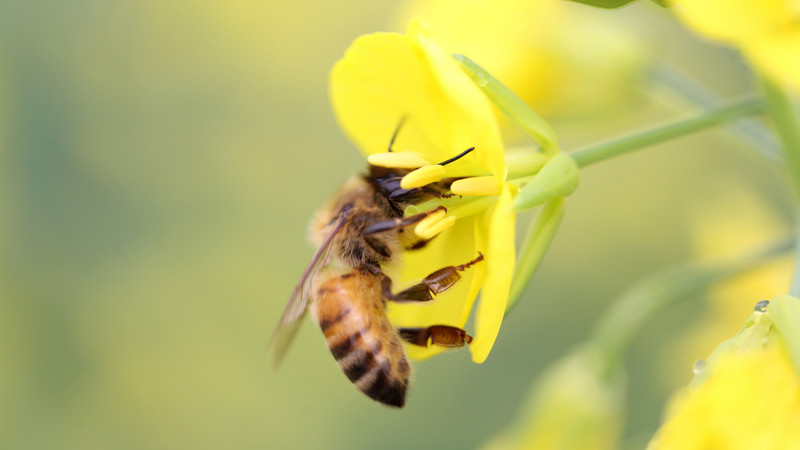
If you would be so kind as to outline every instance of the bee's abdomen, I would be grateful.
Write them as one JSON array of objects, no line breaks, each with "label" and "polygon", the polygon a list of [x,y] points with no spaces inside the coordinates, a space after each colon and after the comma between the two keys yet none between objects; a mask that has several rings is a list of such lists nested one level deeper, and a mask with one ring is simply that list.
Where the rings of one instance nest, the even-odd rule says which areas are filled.
[{"label": "bee's abdomen", "polygon": [[381,309],[379,314],[366,308],[369,302],[349,301],[355,292],[348,289],[341,289],[348,284],[338,277],[335,284],[328,283],[320,289],[317,301],[317,317],[320,327],[324,334],[331,353],[348,379],[367,395],[375,400],[390,406],[403,407],[410,369],[400,341]]},{"label": "bee's abdomen", "polygon": [[[387,355],[383,343],[371,336],[364,329],[338,340],[332,337],[328,339],[328,344],[332,354],[345,374],[360,390],[373,399],[388,405],[399,407],[403,407],[408,379],[408,364],[402,351],[396,355]],[[401,370],[405,366],[405,371]]]}]

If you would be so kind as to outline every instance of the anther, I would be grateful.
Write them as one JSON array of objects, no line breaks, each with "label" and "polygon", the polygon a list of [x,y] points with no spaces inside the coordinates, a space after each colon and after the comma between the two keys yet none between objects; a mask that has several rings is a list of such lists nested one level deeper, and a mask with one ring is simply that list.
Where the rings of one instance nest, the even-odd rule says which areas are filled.
[{"label": "anther", "polygon": [[464,196],[495,196],[500,194],[501,190],[501,186],[498,185],[494,176],[482,176],[480,177],[474,177],[457,180],[452,183],[450,189],[453,194]]},{"label": "anther", "polygon": [[371,165],[375,166],[391,168],[399,168],[412,169],[430,165],[430,162],[421,157],[419,154],[409,151],[403,151],[401,152],[388,152],[372,154],[368,156],[368,161]]},{"label": "anther", "polygon": [[401,189],[411,189],[425,186],[432,183],[440,181],[445,175],[446,171],[444,167],[440,165],[426,165],[415,170],[405,175],[401,180]]},{"label": "anther", "polygon": [[454,224],[456,217],[451,215],[446,217],[446,211],[438,211],[431,214],[417,224],[414,230],[416,235],[425,240],[431,239]]}]

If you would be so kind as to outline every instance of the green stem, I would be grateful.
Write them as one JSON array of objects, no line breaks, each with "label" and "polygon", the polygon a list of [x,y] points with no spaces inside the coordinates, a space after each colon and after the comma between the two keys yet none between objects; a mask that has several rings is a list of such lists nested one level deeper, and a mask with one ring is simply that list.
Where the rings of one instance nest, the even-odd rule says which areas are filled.
[{"label": "green stem", "polygon": [[[799,260],[795,264],[795,270],[791,287],[789,293],[792,296],[800,298],[800,258],[796,253],[795,258]],[[795,228],[795,242],[800,243],[800,217],[799,215],[796,219]],[[800,248],[799,244],[795,251],[797,253]]]},{"label": "green stem", "polygon": [[[713,110],[721,103],[721,99],[711,91],[669,64],[656,64],[650,72],[651,78],[670,92],[674,98],[680,98],[694,106],[698,106],[706,110]],[[731,134],[732,138],[747,145],[753,150],[771,161],[782,163],[783,160],[779,146],[773,132],[767,128],[765,124],[758,122],[751,118],[738,120],[731,123],[726,128],[727,132]]]},{"label": "green stem", "polygon": [[790,180],[794,186],[795,192],[800,198],[800,124],[789,93],[771,81],[762,78],[761,83],[766,103],[766,110],[772,120],[783,148]]},{"label": "green stem", "polygon": [[572,153],[570,154],[581,168],[625,153],[663,142],[721,124],[738,117],[759,113],[763,111],[763,105],[761,100],[756,98],[748,98],[718,109],[704,113],[692,118],[678,120],[664,125],[592,147]]},{"label": "green stem", "polygon": [[691,261],[665,269],[641,280],[620,297],[600,321],[590,341],[604,354],[605,374],[613,374],[618,368],[627,344],[633,336],[655,312],[678,301],[695,296],[715,283],[755,268],[792,249],[793,239],[786,238],[775,242],[765,248],[745,256],[737,255],[733,258],[715,262],[699,261]]},{"label": "green stem", "polygon": [[[790,95],[787,91],[767,78],[761,78],[761,84],[766,102],[766,109],[773,123],[783,147],[788,175],[797,198],[800,198],[800,123]],[[800,252],[798,252],[795,272],[790,293],[796,297],[800,296]],[[795,226],[798,239],[800,237],[800,216]]]}]

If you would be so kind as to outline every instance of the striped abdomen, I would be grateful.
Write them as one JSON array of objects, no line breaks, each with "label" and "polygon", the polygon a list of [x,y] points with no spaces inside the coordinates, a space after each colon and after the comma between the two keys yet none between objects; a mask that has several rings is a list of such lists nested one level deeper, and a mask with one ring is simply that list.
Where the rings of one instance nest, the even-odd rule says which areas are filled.
[{"label": "striped abdomen", "polygon": [[314,310],[319,325],[326,338],[330,351],[347,377],[364,393],[375,400],[391,406],[403,407],[410,370],[400,339],[385,314],[378,276],[363,273],[357,270],[346,274],[329,278],[316,287]]}]

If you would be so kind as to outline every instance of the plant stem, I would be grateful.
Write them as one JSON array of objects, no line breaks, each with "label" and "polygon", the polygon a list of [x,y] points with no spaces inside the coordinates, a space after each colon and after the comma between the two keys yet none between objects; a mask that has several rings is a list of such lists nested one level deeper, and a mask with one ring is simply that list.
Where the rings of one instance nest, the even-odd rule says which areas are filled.
[{"label": "plant stem", "polygon": [[[721,99],[706,88],[687,76],[677,69],[668,64],[658,64],[650,71],[650,75],[654,81],[671,93],[673,98],[678,97],[694,106],[698,106],[706,110],[713,110],[721,104]],[[773,132],[767,128],[765,124],[757,122],[751,118],[732,121],[726,128],[732,138],[743,143],[772,162],[783,163],[782,151]]]},{"label": "plant stem", "polygon": [[784,89],[769,80],[762,78],[761,83],[764,95],[766,110],[774,125],[783,148],[789,177],[797,195],[800,199],[800,124],[789,93]]},{"label": "plant stem", "polygon": [[[766,109],[772,121],[782,145],[785,158],[785,163],[789,178],[797,198],[800,199],[800,122],[789,93],[779,85],[766,78],[761,78],[761,84],[766,104]],[[798,260],[790,292],[794,296],[800,296],[800,252],[795,256]],[[796,237],[800,239],[800,216],[795,224],[796,230]]]},{"label": "plant stem", "polygon": [[737,117],[759,113],[763,111],[763,104],[761,100],[756,98],[748,98],[720,108],[716,110],[707,112],[691,118],[679,120],[612,141],[572,153],[570,154],[581,168],[622,154],[689,134],[727,122]]},{"label": "plant stem", "polygon": [[795,240],[796,244],[795,251],[795,269],[792,284],[788,294],[800,298],[800,257],[798,255],[800,248],[800,238],[800,215],[796,217],[795,228]]}]

